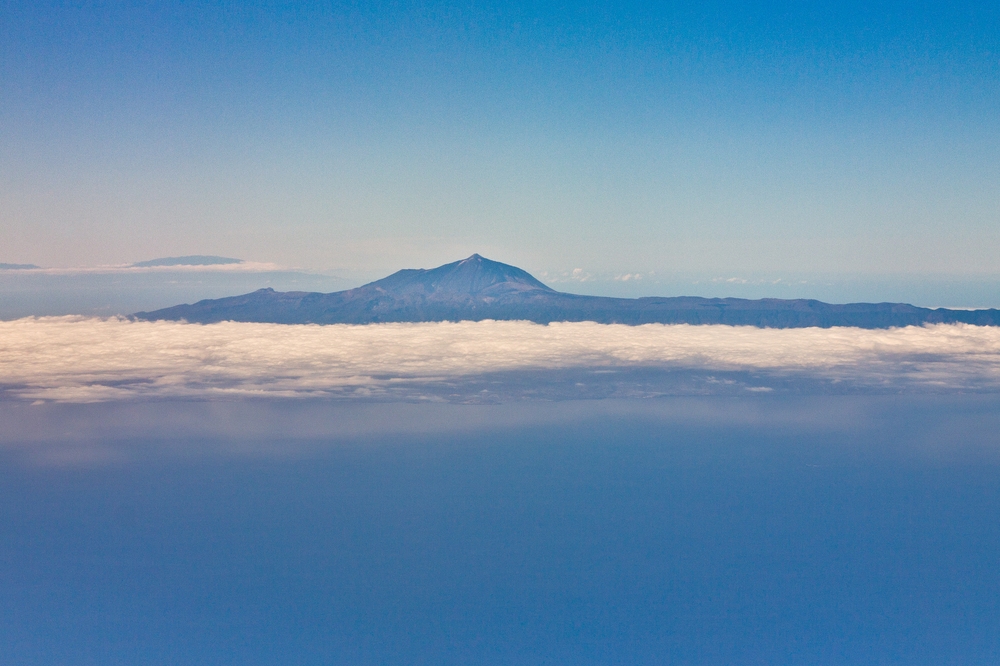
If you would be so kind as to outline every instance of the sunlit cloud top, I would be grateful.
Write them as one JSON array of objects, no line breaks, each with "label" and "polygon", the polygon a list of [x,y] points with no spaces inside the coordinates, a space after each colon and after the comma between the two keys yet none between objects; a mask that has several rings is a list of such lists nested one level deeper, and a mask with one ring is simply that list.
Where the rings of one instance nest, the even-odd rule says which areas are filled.
[{"label": "sunlit cloud top", "polygon": [[[679,390],[697,393],[738,390],[767,392],[788,385],[788,380],[816,381],[845,390],[1000,390],[1000,328],[945,325],[884,330],[851,329],[760,329],[751,327],[646,325],[635,327],[586,323],[475,322],[367,325],[297,326],[230,322],[210,325],[66,317],[29,319],[0,323],[0,385],[8,399],[79,402],[152,398],[303,397],[362,397],[469,401],[496,394],[539,397],[572,396],[576,386],[605,385],[625,394],[656,395],[664,376],[698,374],[698,381]],[[653,369],[663,376],[637,386],[634,372]]]}]

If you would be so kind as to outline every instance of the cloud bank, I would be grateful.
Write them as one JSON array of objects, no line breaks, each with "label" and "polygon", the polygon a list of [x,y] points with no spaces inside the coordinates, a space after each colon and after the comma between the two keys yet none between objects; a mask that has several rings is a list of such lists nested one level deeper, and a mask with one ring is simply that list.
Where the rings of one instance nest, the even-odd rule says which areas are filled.
[{"label": "cloud bank", "polygon": [[[578,323],[479,322],[319,326],[240,323],[201,325],[172,322],[134,322],[116,318],[51,317],[0,322],[0,389],[10,399],[64,402],[93,402],[150,398],[277,397],[344,397],[469,398],[507,382],[519,382],[523,393],[545,397],[545,386],[608,382],[649,370],[661,377],[698,375],[696,394],[736,383],[746,391],[767,391],[796,378],[855,389],[1000,391],[1000,328],[947,325],[882,330],[846,329],[761,329],[750,327],[670,325],[625,326]],[[658,393],[647,381],[642,394]]]}]

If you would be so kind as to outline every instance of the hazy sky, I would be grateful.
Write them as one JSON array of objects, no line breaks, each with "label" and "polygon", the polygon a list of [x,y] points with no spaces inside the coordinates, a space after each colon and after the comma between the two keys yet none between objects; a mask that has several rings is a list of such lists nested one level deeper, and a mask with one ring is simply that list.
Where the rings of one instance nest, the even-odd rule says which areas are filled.
[{"label": "hazy sky", "polygon": [[686,3],[254,3],[6,2],[0,2],[0,261],[58,266],[130,262],[163,255],[218,254],[313,268],[387,269],[435,265],[476,252],[532,270],[829,272],[1000,273],[1000,5],[994,3]]}]

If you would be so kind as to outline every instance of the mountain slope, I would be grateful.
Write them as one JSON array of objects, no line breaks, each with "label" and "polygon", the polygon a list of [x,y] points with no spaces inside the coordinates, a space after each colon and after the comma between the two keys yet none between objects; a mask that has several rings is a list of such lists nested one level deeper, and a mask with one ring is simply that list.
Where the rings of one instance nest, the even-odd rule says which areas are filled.
[{"label": "mountain slope", "polygon": [[244,261],[240,259],[206,255],[191,255],[193,256],[171,257],[167,257],[133,263],[131,267],[136,268],[159,267],[190,266],[207,266],[237,264],[244,263]]},{"label": "mountain slope", "polygon": [[202,301],[134,315],[141,320],[182,320],[201,323],[232,321],[318,324],[478,320],[526,320],[542,323],[557,321],[589,321],[635,325],[648,323],[746,325],[777,328],[851,326],[866,328],[882,328],[930,323],[968,323],[982,325],[1000,325],[1000,310],[935,310],[898,303],[859,303],[838,305],[809,300],[709,298],[685,297],[627,299],[576,295],[554,291],[520,268],[475,256],[433,269],[407,269],[355,289],[331,293],[258,291],[234,297]]}]

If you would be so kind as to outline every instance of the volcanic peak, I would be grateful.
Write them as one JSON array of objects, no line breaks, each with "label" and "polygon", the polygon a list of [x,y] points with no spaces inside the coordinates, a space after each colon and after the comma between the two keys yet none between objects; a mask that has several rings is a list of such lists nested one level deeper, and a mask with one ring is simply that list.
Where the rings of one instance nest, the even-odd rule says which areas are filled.
[{"label": "volcanic peak", "polygon": [[485,292],[498,294],[511,292],[538,291],[554,291],[523,270],[513,266],[487,259],[475,253],[468,258],[432,269],[405,269],[365,286],[400,295],[417,292],[429,294],[481,295]]}]

